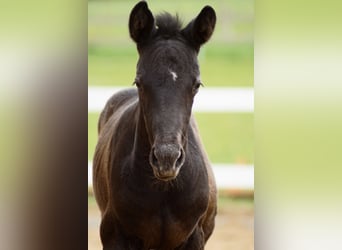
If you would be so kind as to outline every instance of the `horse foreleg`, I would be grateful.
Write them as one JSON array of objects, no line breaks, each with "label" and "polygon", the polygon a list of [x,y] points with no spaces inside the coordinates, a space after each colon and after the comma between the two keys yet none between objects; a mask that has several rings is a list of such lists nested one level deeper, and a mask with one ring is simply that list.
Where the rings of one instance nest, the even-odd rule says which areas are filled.
[{"label": "horse foreleg", "polygon": [[130,237],[124,234],[123,230],[120,228],[119,224],[113,217],[108,214],[104,214],[104,215],[101,222],[100,229],[100,235],[103,247],[103,250],[139,250],[143,249],[141,240],[138,239],[134,237]]},{"label": "horse foreleg", "polygon": [[176,248],[176,250],[204,250],[205,241],[204,236],[203,230],[198,226],[197,226],[193,233],[190,236],[187,241],[180,246],[181,247]]},{"label": "horse foreleg", "polygon": [[103,250],[113,250],[126,249],[124,237],[121,235],[116,223],[113,217],[108,213],[109,214],[105,213],[102,217],[100,228],[100,236],[103,247]]}]

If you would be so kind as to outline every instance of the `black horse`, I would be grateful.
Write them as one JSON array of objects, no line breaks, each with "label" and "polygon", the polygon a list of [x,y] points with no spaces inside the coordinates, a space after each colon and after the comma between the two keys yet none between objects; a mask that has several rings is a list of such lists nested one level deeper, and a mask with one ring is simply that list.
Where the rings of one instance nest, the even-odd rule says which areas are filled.
[{"label": "black horse", "polygon": [[137,74],[134,82],[137,88],[119,92],[110,98],[101,114],[98,125],[99,137],[94,158],[94,177],[93,181],[94,191],[102,216],[100,231],[103,249],[116,249],[120,250],[135,249],[151,249],[168,250],[175,249],[198,250],[203,249],[206,242],[213,232],[217,207],[216,186],[212,170],[200,140],[197,128],[191,113],[194,96],[201,85],[197,56],[201,45],[211,38],[216,22],[215,11],[209,6],[204,7],[198,16],[183,29],[178,18],[165,13],[156,17],[156,22],[145,1],[139,2],[131,12],[129,22],[130,37],[136,42],[140,58],[137,65]]}]

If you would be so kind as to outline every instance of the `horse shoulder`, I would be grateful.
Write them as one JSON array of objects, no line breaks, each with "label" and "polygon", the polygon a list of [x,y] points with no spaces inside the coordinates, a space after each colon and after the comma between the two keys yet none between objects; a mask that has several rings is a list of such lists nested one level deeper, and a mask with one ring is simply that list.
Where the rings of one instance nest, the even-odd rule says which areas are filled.
[{"label": "horse shoulder", "polygon": [[98,132],[100,133],[101,130],[104,125],[110,118],[114,113],[118,111],[121,107],[125,107],[126,104],[133,101],[138,98],[137,97],[137,90],[135,89],[126,89],[113,94],[107,102],[103,110],[100,115],[98,123]]},{"label": "horse shoulder", "polygon": [[217,191],[215,178],[212,167],[210,163],[199,134],[198,127],[196,122],[193,116],[190,121],[190,125],[192,132],[193,130],[194,137],[200,150],[205,164],[205,168],[208,176],[208,186],[209,190],[208,197],[208,205],[204,215],[201,219],[199,223],[204,231],[205,241],[209,238],[213,231],[215,224],[215,218],[217,211]]},{"label": "horse shoulder", "polygon": [[111,191],[110,181],[111,163],[113,155],[113,141],[115,141],[118,133],[117,129],[120,125],[122,116],[124,115],[127,110],[137,97],[136,90],[126,90],[114,94],[107,102],[100,116],[98,125],[99,133],[97,147],[96,145],[93,161],[93,186],[95,197],[99,205],[101,211],[105,210],[108,204],[109,198]]}]

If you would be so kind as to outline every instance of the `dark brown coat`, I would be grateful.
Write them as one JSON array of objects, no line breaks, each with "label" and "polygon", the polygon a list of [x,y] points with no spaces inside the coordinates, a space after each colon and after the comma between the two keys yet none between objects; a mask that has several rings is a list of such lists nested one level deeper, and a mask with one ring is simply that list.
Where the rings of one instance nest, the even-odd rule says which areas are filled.
[{"label": "dark brown coat", "polygon": [[[130,19],[130,31],[132,39],[136,42],[140,56],[135,83],[139,88],[122,91],[112,96],[101,113],[98,126],[99,136],[93,162],[93,184],[95,196],[102,215],[100,232],[103,249],[156,249],[165,250],[178,249],[197,250],[204,249],[204,245],[213,231],[216,212],[216,186],[212,170],[201,142],[195,121],[191,114],[192,102],[199,86],[199,71],[197,63],[197,55],[200,45],[209,39],[215,24],[215,11],[210,7],[205,7],[197,18],[184,29],[180,30],[178,21],[167,14],[156,19],[157,31],[154,23],[154,19],[145,2],[139,2],[132,11]],[[201,30],[200,36],[196,35],[197,29]],[[209,28],[211,33],[206,33]],[[205,24],[202,28],[203,19]]]}]

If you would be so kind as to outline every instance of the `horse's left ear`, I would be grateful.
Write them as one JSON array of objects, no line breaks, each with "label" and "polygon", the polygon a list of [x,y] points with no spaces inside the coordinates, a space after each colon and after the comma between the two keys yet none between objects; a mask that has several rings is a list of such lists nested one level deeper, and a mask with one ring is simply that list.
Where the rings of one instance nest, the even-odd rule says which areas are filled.
[{"label": "horse's left ear", "polygon": [[132,9],[129,20],[129,29],[131,38],[138,44],[142,42],[149,37],[150,34],[153,29],[154,25],[154,19],[153,15],[149,9],[147,4],[145,1],[141,1]]},{"label": "horse's left ear", "polygon": [[216,22],[216,14],[214,9],[210,6],[205,6],[201,11],[198,16],[187,25],[182,31],[183,34],[190,43],[194,46],[197,51],[199,50],[200,46],[209,40],[214,30]]}]

